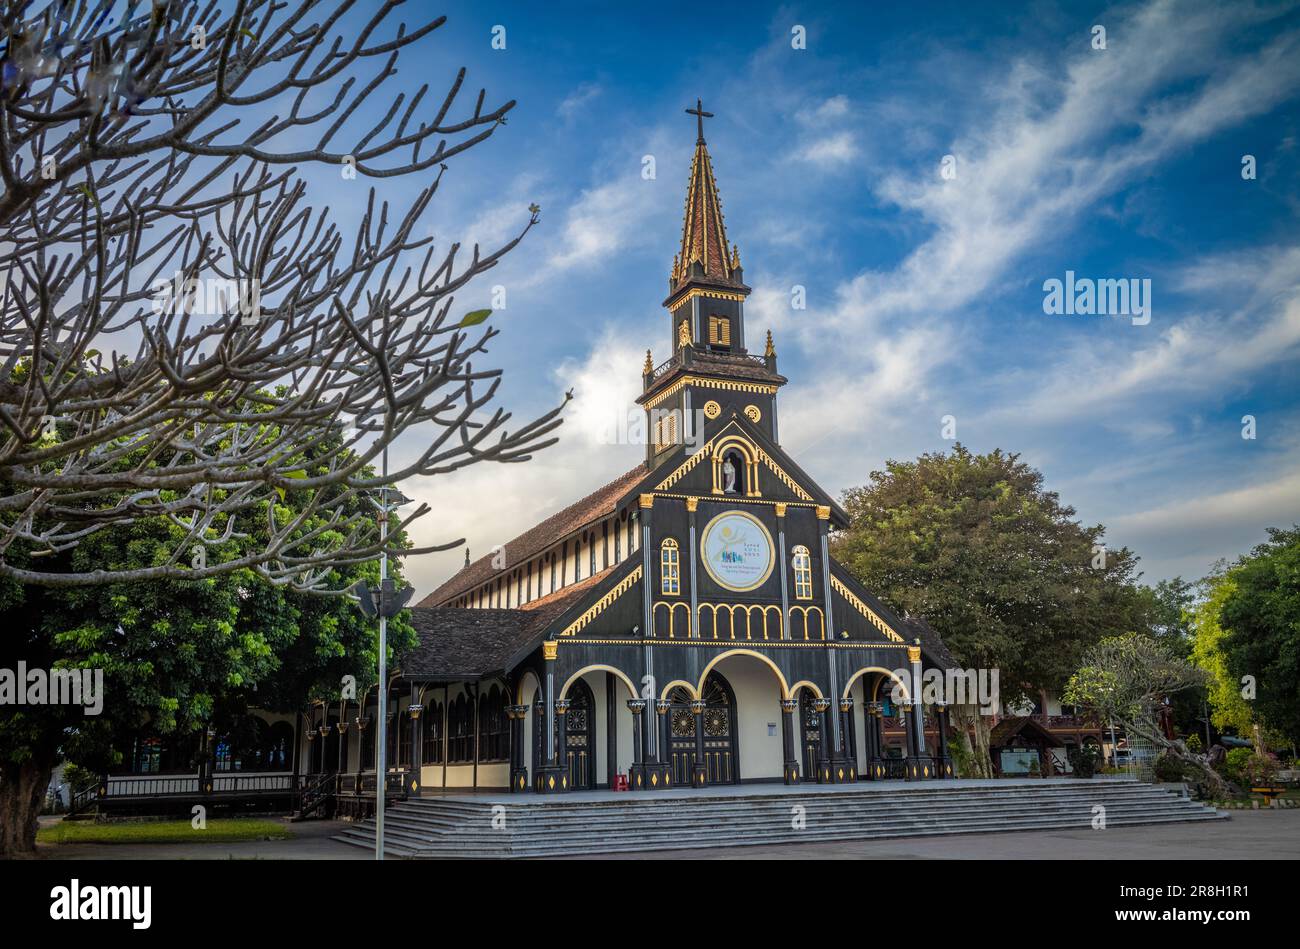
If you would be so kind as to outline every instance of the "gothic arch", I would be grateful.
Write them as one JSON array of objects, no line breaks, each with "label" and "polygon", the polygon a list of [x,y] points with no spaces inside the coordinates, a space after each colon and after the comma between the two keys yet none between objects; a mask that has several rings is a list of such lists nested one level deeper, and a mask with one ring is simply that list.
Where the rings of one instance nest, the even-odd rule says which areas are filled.
[{"label": "gothic arch", "polygon": [[870,672],[879,673],[897,683],[901,689],[904,696],[910,700],[910,691],[906,682],[893,671],[875,666],[868,666],[857,669],[847,681],[843,690],[842,697],[849,698],[851,689],[857,679]]},{"label": "gothic arch", "polygon": [[791,685],[789,691],[791,696],[795,695],[800,688],[806,688],[810,690],[816,698],[824,698],[823,694],[819,687],[810,680],[801,680]]},{"label": "gothic arch", "polygon": [[756,497],[760,496],[758,482],[759,450],[751,441],[737,434],[732,434],[718,440],[714,445],[711,457],[712,465],[712,494],[724,494],[722,470],[724,460],[727,454],[733,451],[740,455],[744,470],[741,476],[745,496]]},{"label": "gothic arch", "polygon": [[743,655],[752,657],[769,666],[777,678],[780,689],[780,697],[784,699],[789,698],[790,692],[784,676],[779,668],[772,659],[755,650],[743,648],[725,650],[709,661],[701,673],[696,688],[696,695],[701,694],[708,675],[722,660],[734,655]]},{"label": "gothic arch", "polygon": [[516,704],[525,704],[526,700],[526,681],[531,678],[539,693],[541,690],[541,683],[536,673],[527,668],[519,678],[516,688],[515,699]]},{"label": "gothic arch", "polygon": [[636,699],[640,697],[631,680],[625,673],[615,667],[603,664],[593,664],[584,667],[573,673],[565,682],[558,695],[556,700],[566,698],[569,690],[573,684],[588,672],[597,671],[605,671],[613,674],[622,681],[627,689],[631,699]]},{"label": "gothic arch", "polygon": [[660,695],[660,699],[667,699],[670,691],[676,687],[681,687],[688,693],[692,700],[698,699],[700,694],[694,685],[684,680],[677,679],[667,683],[661,691]]}]

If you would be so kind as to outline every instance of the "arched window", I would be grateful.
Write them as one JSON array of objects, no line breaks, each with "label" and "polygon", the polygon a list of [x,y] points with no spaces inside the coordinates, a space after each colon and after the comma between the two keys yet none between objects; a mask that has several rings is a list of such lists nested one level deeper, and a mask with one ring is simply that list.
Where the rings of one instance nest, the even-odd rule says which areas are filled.
[{"label": "arched window", "polygon": [[424,764],[441,763],[442,757],[442,740],[443,708],[441,704],[433,701],[425,711],[421,759]]},{"label": "arched window", "polygon": [[666,538],[661,545],[661,587],[663,595],[680,595],[680,577],[679,548],[677,542],[671,538]]},{"label": "arched window", "polygon": [[799,545],[792,549],[792,566],[794,577],[795,593],[796,599],[805,600],[812,600],[812,574],[810,553],[807,547]]},{"label": "arched window", "polygon": [[454,763],[472,760],[473,724],[473,705],[467,701],[466,696],[462,693],[449,706],[449,717],[448,726],[449,742],[448,761]]}]

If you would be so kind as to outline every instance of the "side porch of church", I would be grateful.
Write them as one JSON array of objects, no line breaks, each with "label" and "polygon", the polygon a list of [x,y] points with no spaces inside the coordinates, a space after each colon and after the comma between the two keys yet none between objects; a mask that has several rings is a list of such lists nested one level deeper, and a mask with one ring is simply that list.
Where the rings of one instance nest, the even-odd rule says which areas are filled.
[{"label": "side porch of church", "polygon": [[[639,790],[765,782],[849,783],[860,780],[926,780],[955,774],[946,739],[948,710],[942,704],[927,709],[939,728],[927,737],[921,704],[911,700],[924,666],[919,646],[828,642],[747,644],[705,641],[559,639],[544,641],[509,670],[460,678],[422,676],[419,655],[409,661],[401,691],[409,687],[408,735],[392,762],[416,778],[419,790],[476,788],[541,793],[607,788]],[[904,722],[903,736],[886,736],[885,723],[892,718]],[[451,646],[445,628],[434,649]]]}]

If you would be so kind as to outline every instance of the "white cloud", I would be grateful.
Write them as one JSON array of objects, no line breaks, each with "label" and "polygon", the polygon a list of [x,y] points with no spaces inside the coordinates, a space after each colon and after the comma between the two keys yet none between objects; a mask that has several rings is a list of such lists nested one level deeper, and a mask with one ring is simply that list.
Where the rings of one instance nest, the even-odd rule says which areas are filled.
[{"label": "white cloud", "polygon": [[833,134],[814,139],[801,146],[793,155],[798,160],[822,166],[842,165],[849,162],[858,155],[858,148],[852,134],[846,131],[842,131]]},{"label": "white cloud", "polygon": [[[482,556],[631,468],[644,457],[644,444],[610,444],[610,432],[618,430],[620,416],[641,412],[632,401],[640,394],[640,372],[646,347],[626,333],[603,329],[585,359],[564,361],[554,372],[557,393],[573,389],[574,397],[565,412],[559,443],[541,452],[529,464],[479,464],[448,476],[404,481],[403,490],[415,500],[429,502],[436,513],[416,522],[412,532],[415,545],[438,543],[465,536],[474,558]],[[464,550],[415,558],[408,562],[407,575],[422,598],[462,566]]]},{"label": "white cloud", "polygon": [[[1260,54],[1222,62],[1217,47],[1231,28],[1259,14],[1153,3],[1110,30],[1110,50],[1082,52],[1069,63],[1062,76],[1017,62],[988,118],[955,139],[949,151],[957,157],[957,179],[945,181],[939,174],[939,156],[920,170],[889,175],[881,185],[882,196],[928,223],[934,232],[891,271],[865,271],[842,287],[828,317],[848,333],[881,326],[884,320],[950,314],[982,298],[1021,255],[1067,239],[1078,219],[1103,199],[1153,171],[1158,162],[1247,119],[1263,114],[1294,94],[1300,81],[1300,43],[1295,33],[1280,34]],[[1195,91],[1169,96],[1172,84],[1198,79]]]},{"label": "white cloud", "polygon": [[602,94],[603,90],[600,84],[595,82],[585,82],[578,85],[569,95],[565,97],[557,107],[556,112],[566,123],[572,122],[582,110],[586,106]]}]

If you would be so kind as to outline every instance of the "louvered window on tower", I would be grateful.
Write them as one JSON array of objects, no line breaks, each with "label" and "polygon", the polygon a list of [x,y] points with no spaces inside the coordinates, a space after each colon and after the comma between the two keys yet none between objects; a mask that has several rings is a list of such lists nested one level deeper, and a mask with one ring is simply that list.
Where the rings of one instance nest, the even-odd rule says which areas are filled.
[{"label": "louvered window on tower", "polygon": [[724,317],[710,316],[709,321],[709,341],[711,345],[730,346],[730,320]]},{"label": "louvered window on tower", "polygon": [[656,451],[678,443],[677,417],[675,413],[671,413],[664,416],[655,422],[655,445]]}]

